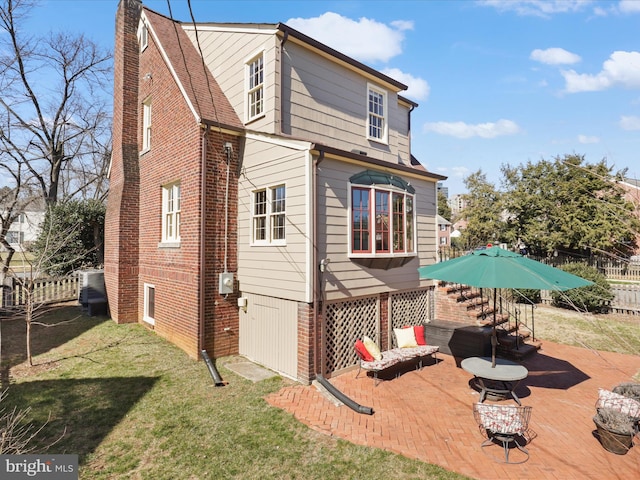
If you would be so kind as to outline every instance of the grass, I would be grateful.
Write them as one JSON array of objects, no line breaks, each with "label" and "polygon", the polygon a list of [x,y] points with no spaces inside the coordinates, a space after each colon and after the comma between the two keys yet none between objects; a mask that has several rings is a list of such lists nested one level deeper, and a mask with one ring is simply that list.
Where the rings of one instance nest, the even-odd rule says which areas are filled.
[{"label": "grass", "polygon": [[[559,343],[586,348],[627,354],[640,355],[640,315],[602,314],[598,315],[586,314],[580,314],[572,311],[549,307],[537,306],[535,314],[535,333],[538,338]],[[637,374],[635,378],[640,378]]]},{"label": "grass", "polygon": [[[2,321],[2,339],[3,379],[7,380],[9,366],[12,380],[2,407],[31,407],[30,416],[34,426],[47,424],[37,439],[36,452],[42,452],[53,443],[48,452],[79,454],[81,479],[322,479],[402,478],[407,479],[456,479],[467,478],[438,467],[377,449],[358,446],[311,430],[287,413],[266,404],[264,397],[291,382],[279,377],[254,383],[236,375],[224,366],[226,359],[218,359],[217,365],[221,375],[230,384],[215,388],[205,364],[188,358],[183,352],[138,324],[118,325],[105,318],[88,318],[75,306],[61,306],[46,316],[48,324],[71,320],[61,326],[35,326],[33,334],[34,367],[26,367],[24,355],[24,322],[12,320]],[[536,334],[540,339],[592,348],[636,354],[640,353],[640,317],[583,315],[548,307],[539,307],[536,312]]]},{"label": "grass", "polygon": [[3,407],[31,407],[30,416],[34,425],[47,424],[37,439],[37,453],[53,443],[48,452],[79,454],[81,479],[305,479],[350,478],[456,479],[467,478],[438,467],[377,449],[358,446],[311,430],[287,413],[266,403],[264,397],[290,382],[278,377],[254,383],[236,375],[224,367],[225,358],[217,361],[220,374],[229,384],[224,387],[215,387],[204,362],[197,362],[140,325],[117,325],[107,319],[87,318],[74,306],[63,306],[47,318],[49,323],[75,318],[72,322],[56,327],[34,327],[35,367],[27,367],[24,362],[24,323],[17,321],[4,321],[2,325],[3,357],[6,367],[10,363],[12,380]]}]

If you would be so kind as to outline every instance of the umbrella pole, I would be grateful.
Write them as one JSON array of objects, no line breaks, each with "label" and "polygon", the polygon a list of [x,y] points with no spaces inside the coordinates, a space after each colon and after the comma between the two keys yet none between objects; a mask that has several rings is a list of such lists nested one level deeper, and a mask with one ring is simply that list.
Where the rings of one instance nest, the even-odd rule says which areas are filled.
[{"label": "umbrella pole", "polygon": [[494,289],[493,308],[493,326],[491,339],[492,351],[492,368],[495,368],[496,364],[496,355],[497,343],[496,320],[497,296],[497,289]]}]

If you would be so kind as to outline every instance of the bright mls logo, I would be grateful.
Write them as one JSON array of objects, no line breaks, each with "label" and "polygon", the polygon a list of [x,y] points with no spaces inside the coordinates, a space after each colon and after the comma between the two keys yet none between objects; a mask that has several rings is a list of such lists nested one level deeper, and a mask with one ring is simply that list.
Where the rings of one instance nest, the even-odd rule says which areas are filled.
[{"label": "bright mls logo", "polygon": [[39,479],[54,480],[78,480],[78,455],[0,455],[0,479],[5,480]]}]

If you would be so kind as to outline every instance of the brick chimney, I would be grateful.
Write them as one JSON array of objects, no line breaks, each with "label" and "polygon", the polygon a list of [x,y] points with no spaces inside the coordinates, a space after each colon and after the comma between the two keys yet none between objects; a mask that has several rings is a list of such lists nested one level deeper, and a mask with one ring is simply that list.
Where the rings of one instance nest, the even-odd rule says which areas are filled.
[{"label": "brick chimney", "polygon": [[118,323],[137,322],[138,315],[139,190],[138,103],[139,61],[139,47],[137,37],[137,31],[142,5],[139,0],[120,0],[116,15],[116,22],[114,56],[114,103],[112,137],[113,147],[110,174],[110,189],[108,198],[105,225],[105,280],[111,315],[112,319]]}]

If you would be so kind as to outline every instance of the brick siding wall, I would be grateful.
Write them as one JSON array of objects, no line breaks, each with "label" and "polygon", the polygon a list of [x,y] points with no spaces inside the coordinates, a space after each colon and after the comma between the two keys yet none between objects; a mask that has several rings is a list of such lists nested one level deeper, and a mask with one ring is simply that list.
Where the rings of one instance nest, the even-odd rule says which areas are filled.
[{"label": "brick siding wall", "polygon": [[114,103],[112,141],[113,147],[110,180],[110,188],[105,221],[105,281],[112,319],[120,323],[137,321],[138,229],[138,211],[139,193],[137,119],[137,101],[138,97],[137,84],[128,80],[138,78],[138,50],[136,32],[139,19],[139,3],[129,0],[124,0],[119,3],[116,21],[116,31],[114,61]]},{"label": "brick siding wall", "polygon": [[[236,137],[216,131],[205,132],[188,106],[151,35],[146,50],[139,52],[136,34],[138,22],[135,0],[123,0],[118,9],[115,59],[114,154],[107,220],[105,274],[111,307],[115,321],[142,321],[144,312],[144,284],[149,284],[155,287],[155,332],[185,350],[192,358],[200,358],[199,348],[205,348],[212,358],[238,353],[238,311],[235,293],[226,297],[218,295],[218,274],[224,270],[225,202],[228,198],[228,229],[227,270],[235,274],[237,262],[237,182],[239,142]],[[181,241],[179,246],[162,246],[162,190],[165,185],[179,181],[181,186]],[[142,101],[151,102],[151,149],[140,155],[143,116]],[[224,142],[231,142],[235,153],[231,159],[228,197],[226,191],[227,158],[223,148]],[[202,149],[206,134],[206,202],[202,205]],[[204,312],[201,330],[201,304]],[[204,236],[201,220],[204,213]]]}]

